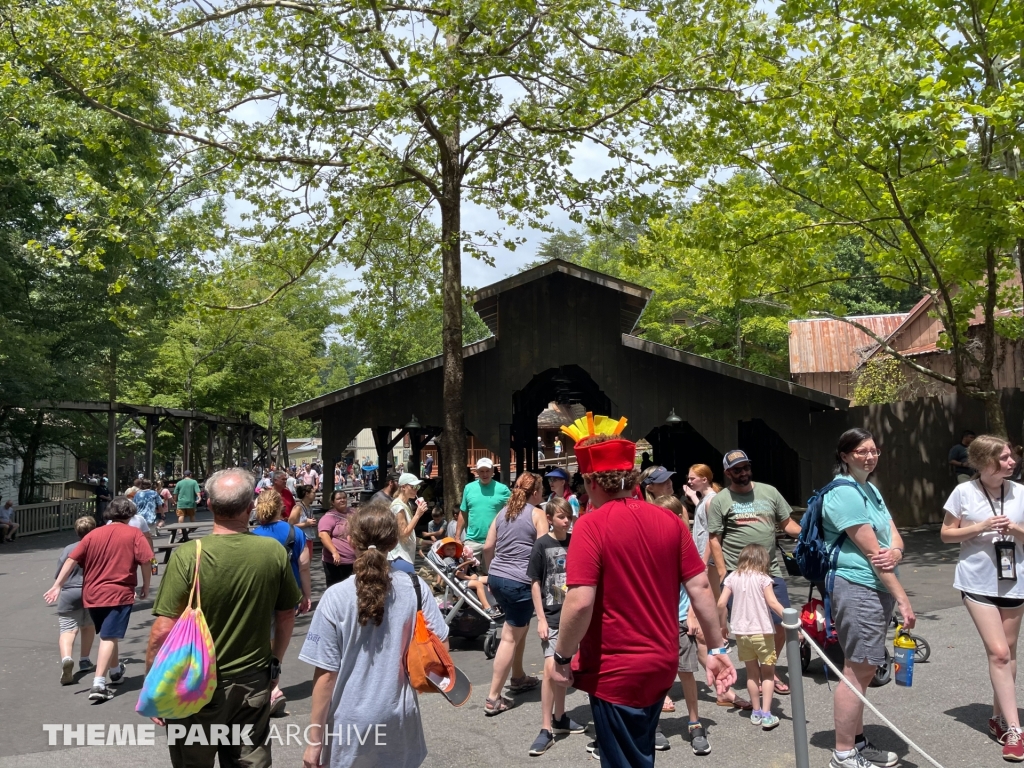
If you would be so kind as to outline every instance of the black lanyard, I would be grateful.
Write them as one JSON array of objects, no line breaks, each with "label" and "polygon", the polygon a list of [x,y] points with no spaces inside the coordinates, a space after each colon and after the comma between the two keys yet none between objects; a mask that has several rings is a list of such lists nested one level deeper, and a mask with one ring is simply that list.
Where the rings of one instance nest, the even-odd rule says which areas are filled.
[{"label": "black lanyard", "polygon": [[[994,517],[996,514],[994,503],[987,490],[980,479],[978,481],[989,504],[992,511]],[[1005,492],[1005,481],[1001,484],[1000,505],[1000,516],[1003,516]]]}]

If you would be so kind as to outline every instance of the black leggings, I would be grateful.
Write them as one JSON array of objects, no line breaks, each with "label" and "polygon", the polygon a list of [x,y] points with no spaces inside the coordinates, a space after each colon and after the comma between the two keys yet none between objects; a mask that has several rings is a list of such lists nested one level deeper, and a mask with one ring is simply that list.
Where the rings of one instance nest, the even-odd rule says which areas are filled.
[{"label": "black leggings", "polygon": [[326,582],[326,586],[329,587],[350,577],[353,573],[353,563],[343,563],[336,566],[333,562],[323,561],[323,566]]}]

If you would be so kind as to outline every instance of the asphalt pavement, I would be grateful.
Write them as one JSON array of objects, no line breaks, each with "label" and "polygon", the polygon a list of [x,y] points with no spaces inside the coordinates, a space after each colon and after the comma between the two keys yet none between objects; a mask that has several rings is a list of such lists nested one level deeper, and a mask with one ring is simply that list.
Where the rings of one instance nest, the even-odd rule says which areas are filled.
[{"label": "asphalt pavement", "polygon": [[[56,609],[44,604],[42,594],[52,583],[60,549],[75,538],[71,533],[27,537],[0,547],[0,768],[77,768],[170,765],[163,735],[157,732],[154,746],[63,746],[61,734],[51,747],[43,724],[137,724],[146,722],[133,712],[142,678],[146,640],[151,623],[151,599],[137,604],[121,654],[127,665],[126,681],[113,700],[95,706],[86,699],[93,674],[88,673],[71,686],[60,687]],[[983,647],[951,584],[957,548],[942,545],[935,527],[907,532],[907,557],[900,574],[918,614],[918,633],[931,642],[932,659],[916,668],[913,688],[892,685],[870,690],[869,700],[945,768],[1002,765],[999,748],[986,732],[991,696]],[[420,696],[429,755],[424,766],[598,766],[584,749],[594,733],[563,737],[541,758],[526,754],[540,727],[540,689],[518,696],[515,708],[492,719],[483,715],[492,664],[483,657],[481,640],[453,640],[453,657],[475,685],[471,701],[457,710],[438,696]],[[657,755],[657,765],[787,768],[795,764],[790,697],[777,697],[774,709],[783,724],[767,733],[752,725],[747,714],[715,706],[713,693],[701,685],[700,713],[713,748],[710,756],[696,757],[685,740],[686,713],[678,683],[671,692],[678,710],[661,718],[672,749]],[[310,619],[300,617],[283,668],[282,684],[289,700],[288,716],[275,721],[281,740],[274,745],[275,765],[300,767],[302,749],[295,734],[309,723],[312,669],[296,659]],[[831,693],[816,659],[805,680],[812,766],[826,767],[833,742]],[[869,712],[865,731],[873,742],[899,753],[906,768],[930,765]],[[584,692],[571,691],[566,701],[569,714],[582,724],[592,721]],[[539,639],[532,628],[526,654],[526,668],[539,675],[543,665]],[[795,578],[789,587],[793,604],[799,607],[807,598],[807,586]],[[314,595],[323,590],[322,571],[314,566]],[[782,659],[780,671],[786,679],[788,660]]]}]

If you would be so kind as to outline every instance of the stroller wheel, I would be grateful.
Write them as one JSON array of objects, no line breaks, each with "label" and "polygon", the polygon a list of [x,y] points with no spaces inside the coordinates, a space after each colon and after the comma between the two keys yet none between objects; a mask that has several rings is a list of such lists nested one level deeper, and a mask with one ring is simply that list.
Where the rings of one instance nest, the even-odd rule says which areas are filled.
[{"label": "stroller wheel", "polygon": [[892,658],[887,648],[885,654],[885,662],[877,667],[875,674],[870,683],[870,687],[880,687],[886,685],[891,681],[892,663]]},{"label": "stroller wheel", "polygon": [[927,641],[919,636],[911,635],[911,638],[916,642],[916,648],[914,656],[915,662],[926,662],[930,656],[930,646]]},{"label": "stroller wheel", "polygon": [[494,658],[496,654],[498,639],[495,633],[489,631],[484,637],[483,650],[486,658],[489,660]]},{"label": "stroller wheel", "polygon": [[800,654],[801,668],[803,672],[807,672],[812,659],[812,651],[807,643],[801,643],[800,650]]}]

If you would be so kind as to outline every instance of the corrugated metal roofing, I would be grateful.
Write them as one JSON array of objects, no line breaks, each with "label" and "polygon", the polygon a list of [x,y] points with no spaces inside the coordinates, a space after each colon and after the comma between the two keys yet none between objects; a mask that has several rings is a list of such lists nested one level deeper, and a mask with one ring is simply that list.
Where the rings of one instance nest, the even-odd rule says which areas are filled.
[{"label": "corrugated metal roofing", "polygon": [[[877,344],[874,340],[856,327],[842,321],[824,318],[790,321],[789,358],[791,374],[808,373],[845,372],[853,371],[861,361],[861,356]],[[884,339],[894,332],[909,315],[905,313],[879,315],[849,317],[872,331]]]}]

